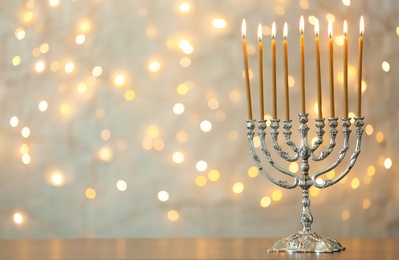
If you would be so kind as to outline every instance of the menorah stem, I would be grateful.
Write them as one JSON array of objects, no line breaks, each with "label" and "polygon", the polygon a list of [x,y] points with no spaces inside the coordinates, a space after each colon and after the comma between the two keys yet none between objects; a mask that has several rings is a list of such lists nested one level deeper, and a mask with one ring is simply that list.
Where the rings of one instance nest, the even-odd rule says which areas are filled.
[{"label": "menorah stem", "polygon": [[300,218],[300,222],[302,226],[302,232],[305,234],[309,234],[311,231],[311,225],[313,222],[313,217],[310,211],[310,207],[309,190],[308,188],[303,188],[301,185],[302,191],[302,213]]},{"label": "menorah stem", "polygon": [[308,160],[311,154],[311,150],[308,144],[307,137],[308,132],[309,128],[306,124],[308,120],[307,119],[308,114],[300,114],[300,119],[301,125],[299,129],[301,133],[301,142],[299,150],[300,151],[299,155],[302,160],[301,168],[302,172],[302,175],[299,182],[298,186],[300,186],[302,190],[302,213],[300,218],[300,222],[302,225],[303,230],[301,231],[305,234],[309,234],[311,231],[311,225],[313,221],[313,218],[311,214],[310,209],[309,189],[313,184],[312,180],[309,176],[309,170],[310,166],[309,165]]}]

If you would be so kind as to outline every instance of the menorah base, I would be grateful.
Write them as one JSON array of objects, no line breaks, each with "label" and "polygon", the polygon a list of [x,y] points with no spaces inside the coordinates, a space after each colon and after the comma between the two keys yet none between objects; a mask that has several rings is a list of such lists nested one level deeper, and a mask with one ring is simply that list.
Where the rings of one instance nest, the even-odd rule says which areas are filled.
[{"label": "menorah base", "polygon": [[336,239],[322,236],[312,231],[308,232],[300,231],[290,236],[276,242],[273,247],[268,250],[268,252],[277,252],[300,253],[330,253],[337,252],[345,250],[345,249]]}]

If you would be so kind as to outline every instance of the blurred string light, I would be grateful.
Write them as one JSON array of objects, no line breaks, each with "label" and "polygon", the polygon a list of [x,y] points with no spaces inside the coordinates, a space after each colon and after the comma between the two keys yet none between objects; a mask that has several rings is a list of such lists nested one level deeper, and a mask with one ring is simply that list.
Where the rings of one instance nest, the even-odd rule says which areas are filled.
[{"label": "blurred string light", "polygon": [[300,7],[304,10],[310,9],[309,8],[310,6],[308,0],[300,0],[299,3]]},{"label": "blurred string light", "polygon": [[48,104],[46,100],[41,100],[43,101],[40,101],[38,105],[38,109],[42,112],[46,111],[48,107]]},{"label": "blurred string light", "polygon": [[198,187],[202,187],[206,185],[207,183],[207,178],[205,176],[199,175],[201,176],[197,176],[195,179],[195,183]]},{"label": "blurred string light", "polygon": [[349,210],[344,210],[341,215],[341,219],[344,221],[346,221],[350,218],[350,214],[351,215]]},{"label": "blurred string light", "polygon": [[202,160],[201,160],[196,163],[196,167],[197,171],[202,172],[203,172],[207,169],[208,165],[207,162],[206,162]]},{"label": "blurred string light", "polygon": [[184,111],[185,110],[185,106],[181,103],[176,103],[173,107],[173,112],[177,115],[181,115]]},{"label": "blurred string light", "polygon": [[387,61],[383,61],[382,66],[382,68],[385,72],[389,72],[390,70],[390,65]]},{"label": "blurred string light", "polygon": [[119,74],[115,76],[113,81],[114,81],[115,86],[118,88],[119,88],[125,85],[126,81],[126,79],[125,75]]},{"label": "blurred string light", "polygon": [[127,187],[127,185],[126,181],[122,180],[118,180],[116,184],[116,188],[120,191],[126,191]]},{"label": "blurred string light", "polygon": [[15,128],[17,125],[18,127],[19,121],[18,117],[14,116],[12,117],[11,117],[10,121],[10,125]]},{"label": "blurred string light", "polygon": [[102,67],[98,66],[94,67],[92,70],[92,74],[94,77],[98,77],[101,76],[102,72]]},{"label": "blurred string light", "polygon": [[157,72],[161,69],[161,65],[159,61],[155,60],[156,61],[150,61],[148,66],[148,70],[151,72]]},{"label": "blurred string light", "polygon": [[22,160],[23,164],[28,165],[31,161],[31,157],[28,153],[24,153],[22,156]]},{"label": "blurred string light", "polygon": [[190,54],[193,53],[194,49],[194,48],[191,43],[187,40],[185,39],[183,39],[179,41],[178,46],[182,51],[182,52],[186,54]]},{"label": "blurred string light", "polygon": [[384,166],[386,169],[390,169],[392,166],[392,160],[390,158],[386,158],[384,161]]},{"label": "blurred string light", "polygon": [[184,160],[184,154],[181,152],[175,152],[174,154],[173,152],[172,158],[173,162],[175,162],[177,164],[181,164]]},{"label": "blurred string light", "polygon": [[208,174],[208,179],[213,182],[215,182],[219,180],[220,176],[220,172],[217,170],[211,170]]},{"label": "blurred string light", "polygon": [[25,38],[26,34],[25,30],[24,29],[20,27],[21,28],[17,28],[15,31],[15,37],[19,40],[21,40]]},{"label": "blurred string light", "polygon": [[342,3],[346,6],[350,6],[351,2],[351,0],[342,0]]},{"label": "blurred string light", "polygon": [[110,147],[106,146],[105,146],[101,148],[100,148],[97,153],[98,158],[103,161],[108,162],[112,160],[113,155],[113,151]]},{"label": "blurred string light", "polygon": [[212,128],[212,124],[211,122],[207,120],[203,120],[200,124],[200,129],[204,132],[209,132]]},{"label": "blurred string light", "polygon": [[179,7],[180,12],[185,13],[187,13],[191,11],[191,5],[189,3],[185,2],[184,2],[180,4]]},{"label": "blurred string light", "polygon": [[169,193],[165,191],[162,191],[158,192],[158,199],[163,202],[168,201],[169,199]]},{"label": "blurred string light", "polygon": [[15,223],[19,225],[23,223],[24,222],[24,218],[23,214],[19,212],[15,212],[13,216],[13,219]]},{"label": "blurred string light", "polygon": [[248,176],[252,178],[256,178],[254,177],[258,176],[259,171],[257,167],[253,166],[251,166],[248,170]]},{"label": "blurred string light", "polygon": [[18,66],[21,62],[21,57],[19,56],[14,56],[12,60],[13,67],[14,66]]},{"label": "blurred string light", "polygon": [[29,127],[24,127],[21,131],[21,133],[22,137],[27,138],[30,136],[30,131]]},{"label": "blurred string light", "polygon": [[272,196],[272,200],[275,201],[280,201],[282,198],[282,194],[281,190],[275,190],[274,192],[273,190]]},{"label": "blurred string light", "polygon": [[86,40],[86,36],[83,34],[78,34],[75,39],[76,44],[80,45],[84,43]]},{"label": "blurred string light", "polygon": [[191,59],[188,57],[183,57],[179,60],[181,61],[179,62],[181,66],[185,68],[190,66],[191,64]]},{"label": "blurred string light", "polygon": [[227,21],[225,19],[221,18],[216,18],[212,20],[212,26],[217,29],[223,29],[227,27]]},{"label": "blurred string light", "polygon": [[105,141],[109,140],[111,138],[111,134],[110,130],[106,129],[103,129],[101,132],[101,138]]},{"label": "blurred string light", "polygon": [[45,69],[45,62],[43,61],[38,61],[35,65],[35,71],[38,73],[40,73],[44,71]]},{"label": "blurred string light", "polygon": [[59,0],[49,0],[49,5],[52,7],[58,6],[60,2]]},{"label": "blurred string light", "polygon": [[64,68],[66,73],[68,73],[68,74],[73,72],[75,69],[75,64],[72,62],[68,62],[66,63]]},{"label": "blurred string light", "polygon": [[270,197],[269,196],[265,196],[261,198],[260,203],[261,207],[265,207],[263,208],[269,207],[272,201]]},{"label": "blurred string light", "polygon": [[58,186],[62,186],[65,182],[65,178],[63,173],[59,171],[53,171],[50,176],[50,180],[49,180],[51,185]]},{"label": "blurred string light", "polygon": [[85,194],[88,199],[95,199],[96,197],[96,192],[94,188],[89,187],[89,189],[88,187],[85,191]]},{"label": "blurred string light", "polygon": [[168,211],[168,219],[173,222],[173,221],[177,221],[179,219],[180,215],[178,211],[176,210],[172,210]]}]

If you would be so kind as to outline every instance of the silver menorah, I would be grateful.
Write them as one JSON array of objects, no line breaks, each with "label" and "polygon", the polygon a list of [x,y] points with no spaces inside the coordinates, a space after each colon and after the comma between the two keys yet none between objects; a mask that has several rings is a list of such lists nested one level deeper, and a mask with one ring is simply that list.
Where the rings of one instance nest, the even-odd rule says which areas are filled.
[{"label": "silver menorah", "polygon": [[[347,175],[354,165],[361,150],[361,140],[363,131],[364,117],[360,116],[356,116],[354,122],[356,129],[356,145],[353,153],[350,158],[350,162],[344,171],[334,179],[322,179],[321,176],[336,168],[342,161],[348,152],[349,148],[351,129],[351,118],[342,118],[342,123],[343,145],[336,160],[328,167],[315,173],[311,177],[309,174],[309,158],[315,162],[321,161],[327,158],[332,152],[336,144],[336,137],[338,133],[338,118],[334,117],[328,118],[330,130],[330,141],[326,149],[321,152],[319,156],[315,155],[316,151],[323,142],[325,122],[325,118],[316,118],[316,131],[317,137],[311,147],[308,141],[308,136],[309,128],[307,124],[308,120],[308,114],[299,113],[299,122],[300,144],[298,148],[291,139],[292,120],[284,120],[283,123],[285,142],[294,155],[292,156],[281,148],[278,141],[280,119],[270,119],[270,130],[272,145],[277,155],[289,162],[293,162],[301,159],[301,167],[302,175],[300,176],[279,166],[273,159],[266,143],[266,136],[267,120],[247,120],[247,136],[249,143],[250,153],[260,173],[274,184],[286,189],[292,189],[298,186],[302,189],[302,212],[300,216],[300,222],[302,226],[302,230],[278,241],[272,247],[268,252],[312,252],[316,253],[329,252],[337,252],[346,249],[336,239],[322,236],[318,234],[311,229],[313,218],[310,210],[309,187],[314,186],[320,189],[329,187],[337,183]],[[292,183],[274,178],[262,167],[260,158],[258,156],[254,144],[255,129],[256,121],[258,122],[258,135],[260,139],[260,149],[268,162],[273,168],[292,179]]]}]

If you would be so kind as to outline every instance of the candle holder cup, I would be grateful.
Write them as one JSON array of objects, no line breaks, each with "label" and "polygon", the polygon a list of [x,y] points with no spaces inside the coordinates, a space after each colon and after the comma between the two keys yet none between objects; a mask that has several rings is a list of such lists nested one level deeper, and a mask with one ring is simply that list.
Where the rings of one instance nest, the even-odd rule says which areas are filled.
[{"label": "candle holder cup", "polygon": [[[315,173],[311,177],[309,174],[309,159],[315,162],[325,160],[332,152],[336,144],[336,137],[338,133],[338,118],[334,117],[328,118],[328,124],[330,128],[330,141],[326,149],[317,156],[314,154],[323,142],[325,122],[325,118],[317,118],[315,123],[317,137],[315,142],[310,146],[308,140],[308,114],[304,113],[299,113],[299,122],[300,144],[298,148],[291,139],[291,134],[292,120],[284,120],[283,123],[285,142],[294,155],[290,156],[288,152],[283,151],[278,142],[279,127],[280,119],[270,119],[270,134],[273,147],[278,156],[289,162],[301,160],[301,176],[283,168],[276,163],[272,158],[271,153],[268,149],[266,143],[266,136],[267,120],[247,120],[247,135],[250,153],[260,173],[270,181],[276,185],[286,189],[292,189],[298,187],[302,188],[302,212],[300,216],[300,222],[302,226],[302,230],[278,241],[267,251],[272,252],[284,252],[295,253],[293,252],[329,253],[342,251],[346,249],[336,239],[322,236],[318,234],[311,229],[313,219],[310,209],[309,188],[312,186],[322,189],[329,187],[337,183],[348,174],[354,165],[360,153],[364,121],[364,117],[356,116],[354,123],[356,130],[356,145],[346,169],[337,177],[333,179],[324,179],[320,177],[337,167],[342,161],[348,152],[351,130],[351,118],[342,118],[342,123],[343,145],[339,152],[338,157],[331,165],[326,168]],[[292,182],[276,179],[265,170],[261,165],[261,161],[256,152],[253,140],[255,134],[256,122],[258,127],[258,135],[260,139],[260,149],[269,164],[279,172],[287,176]]]}]

